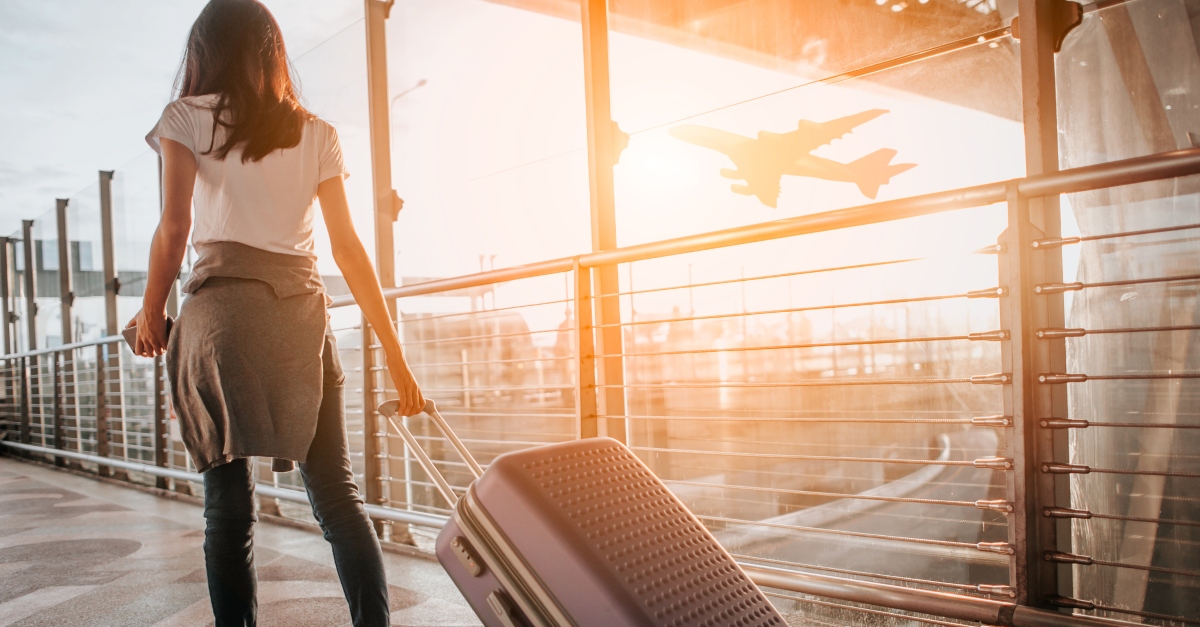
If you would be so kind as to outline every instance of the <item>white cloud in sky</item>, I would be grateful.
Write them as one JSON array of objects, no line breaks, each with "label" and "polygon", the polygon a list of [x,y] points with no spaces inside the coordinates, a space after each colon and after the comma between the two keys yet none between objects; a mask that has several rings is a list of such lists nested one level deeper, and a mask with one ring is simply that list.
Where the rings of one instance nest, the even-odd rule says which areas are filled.
[{"label": "white cloud in sky", "polygon": [[[144,136],[170,98],[171,88],[190,26],[205,4],[204,0],[112,0],[105,2],[81,0],[6,0],[0,4],[0,139],[0,235],[18,230],[21,219],[34,218],[54,208],[54,198],[67,197],[96,182],[98,170],[116,169],[146,151]],[[280,23],[293,59],[361,19],[363,6],[361,0],[264,0]]]}]

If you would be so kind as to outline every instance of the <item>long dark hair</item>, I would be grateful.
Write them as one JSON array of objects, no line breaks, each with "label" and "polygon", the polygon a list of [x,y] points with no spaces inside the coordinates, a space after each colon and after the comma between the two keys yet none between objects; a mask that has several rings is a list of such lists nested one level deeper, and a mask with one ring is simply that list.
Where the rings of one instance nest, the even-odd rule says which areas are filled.
[{"label": "long dark hair", "polygon": [[[304,124],[314,116],[300,104],[298,91],[293,82],[283,39],[278,24],[268,9],[256,0],[211,0],[204,8],[192,27],[176,83],[179,97],[215,94],[219,97],[212,109],[214,119],[213,139],[208,150],[201,154],[214,154],[216,159],[223,160],[234,147],[242,146],[242,162],[259,160],[275,150],[294,147],[301,141]],[[220,146],[215,146],[218,127],[227,131]]]}]

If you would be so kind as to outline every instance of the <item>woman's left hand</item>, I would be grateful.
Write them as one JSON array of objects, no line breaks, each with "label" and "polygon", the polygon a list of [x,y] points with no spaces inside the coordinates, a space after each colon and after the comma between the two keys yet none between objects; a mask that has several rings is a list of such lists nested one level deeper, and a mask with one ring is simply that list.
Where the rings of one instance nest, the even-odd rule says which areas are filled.
[{"label": "woman's left hand", "polygon": [[127,327],[137,326],[137,338],[133,350],[135,354],[144,357],[155,357],[164,353],[167,347],[167,331],[165,314],[160,313],[156,315],[148,312],[143,307],[129,323]]}]

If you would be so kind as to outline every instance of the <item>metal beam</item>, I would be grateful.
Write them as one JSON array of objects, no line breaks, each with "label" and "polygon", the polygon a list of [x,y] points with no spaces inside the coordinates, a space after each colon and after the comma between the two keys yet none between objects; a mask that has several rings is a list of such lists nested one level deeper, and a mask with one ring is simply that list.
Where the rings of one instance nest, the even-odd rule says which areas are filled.
[{"label": "metal beam", "polygon": [[[1012,521],[1022,545],[1017,546],[1018,602],[1036,606],[1046,606],[1048,596],[1071,593],[1071,569],[1040,559],[1044,550],[1070,550],[1070,523],[1039,516],[1041,507],[1070,502],[1069,480],[1038,472],[1039,462],[1056,458],[1069,459],[1068,436],[1064,430],[1037,429],[1039,418],[1068,415],[1066,386],[1038,385],[1033,378],[1026,378],[1017,403],[1025,408],[1024,423],[1016,426],[1016,434],[1024,440],[1012,443],[1024,448],[1025,463],[1017,463],[1017,472],[1026,474],[1018,483],[1029,492],[1019,495]],[[1035,326],[1022,328],[1027,337],[1014,340],[1019,350],[1029,351],[1029,355],[1018,355],[1013,358],[1033,370],[1024,374],[1067,371],[1065,339],[1036,341],[1030,333],[1041,324],[1056,328],[1065,326],[1065,302],[1061,293],[1037,297],[1022,293],[1036,282],[1062,282],[1063,271],[1061,254],[1033,250],[1028,237],[1058,238],[1062,235],[1059,197],[1055,195],[1025,200],[1017,189],[1008,190],[1010,240],[1016,248],[1010,250],[1010,270],[1018,270],[1019,284],[1010,285],[1008,300],[1014,304],[1013,317]],[[1075,21],[1067,16],[1078,6],[1063,0],[1018,0],[1022,102],[1027,175],[1045,175],[1059,171],[1055,52]],[[1065,545],[1059,545],[1060,534]]]},{"label": "metal beam", "polygon": [[1041,508],[1054,504],[1054,476],[1040,472],[1040,463],[1047,461],[1053,430],[1038,428],[1039,420],[1048,417],[1051,386],[1040,384],[1036,376],[1045,370],[1051,343],[1063,340],[1039,340],[1035,330],[1047,327],[1049,298],[1035,294],[1034,286],[1044,282],[1047,252],[1034,249],[1032,242],[1046,235],[1031,221],[1031,203],[1021,196],[1015,183],[1010,183],[1008,194],[1008,227],[999,241],[1003,246],[999,267],[1000,284],[1007,290],[1000,302],[1000,323],[1007,336],[1002,345],[1002,367],[1011,379],[1004,387],[1004,413],[1013,418],[1005,433],[1014,469],[1006,474],[1007,493],[1013,509],[1009,516],[1008,541],[1014,548],[1010,583],[1017,592],[1016,602],[1021,604],[1042,605],[1056,590],[1056,565],[1042,559],[1042,551],[1054,547],[1055,520],[1041,516]]},{"label": "metal beam", "polygon": [[[967,208],[983,206],[1006,201],[1007,185],[1004,181],[869,204],[626,247],[613,250],[545,261],[388,289],[384,294],[390,298],[417,296],[571,271],[577,259],[581,266],[587,267],[649,259],[885,222]],[[1105,163],[1015,180],[1020,194],[1027,198],[1095,190],[1115,186],[1200,174],[1200,147]],[[355,304],[351,296],[334,297],[331,307],[343,307]]]},{"label": "metal beam", "polygon": [[[53,448],[57,450],[63,450],[65,444],[63,398],[62,354],[57,352],[49,355],[50,363],[52,387],[51,396],[51,424],[53,431]],[[63,457],[55,457],[54,462],[56,466],[65,466],[66,462]],[[43,415],[43,430],[45,427],[45,416]]]},{"label": "metal beam", "polygon": [[120,324],[118,317],[117,297],[120,287],[115,266],[113,214],[111,184],[114,175],[114,171],[100,171],[99,175],[101,231],[103,271],[105,291],[105,312],[106,328],[105,335],[112,336],[119,334]]},{"label": "metal beam", "polygon": [[33,350],[37,349],[37,331],[36,318],[37,310],[36,297],[37,293],[36,284],[36,269],[34,261],[34,253],[35,243],[33,237],[34,220],[22,220],[22,229],[24,272],[24,294],[26,302],[27,350]]},{"label": "metal beam", "polygon": [[[611,116],[608,39],[608,12],[606,0],[582,0],[581,5],[581,21],[583,32],[584,70],[588,140],[592,252],[609,251],[617,248],[614,181],[613,169],[618,159],[617,128]],[[620,322],[619,282],[617,265],[611,264],[597,268],[593,303],[595,323],[602,329],[596,338],[596,354],[599,370],[598,382],[605,386],[604,393],[598,397],[600,404],[599,413],[611,417],[599,423],[598,435],[606,435],[624,442],[626,438],[625,419],[617,417],[625,414],[624,377],[622,328],[616,325]]]},{"label": "metal beam", "polygon": [[572,276],[574,280],[575,336],[576,382],[575,395],[577,436],[581,438],[598,437],[598,416],[595,358],[595,329],[593,319],[593,305],[592,290],[593,274],[590,269],[581,267],[576,263]]},{"label": "metal beam", "polygon": [[[398,198],[393,190],[390,145],[391,136],[387,69],[386,20],[393,2],[380,0],[365,0],[364,10],[366,34],[369,118],[372,170],[376,264],[380,282],[385,289],[396,286],[394,236],[393,227],[398,211]],[[389,308],[394,311],[394,301],[389,301]]]},{"label": "metal beam", "polygon": [[[107,458],[109,454],[109,438],[106,365],[108,361],[107,356],[106,344],[95,344],[95,409],[96,431],[96,452],[99,457]],[[109,466],[100,463],[97,469],[97,474],[106,477],[111,475],[111,470]]]},{"label": "metal beam", "polygon": [[0,319],[3,325],[3,349],[5,354],[16,352],[16,348],[13,341],[12,324],[11,297],[13,285],[11,279],[11,245],[8,237],[0,237]]},{"label": "metal beam", "polygon": [[[381,455],[380,436],[380,417],[376,409],[379,403],[376,392],[375,350],[371,347],[374,343],[374,334],[366,317],[362,315],[361,320],[362,425],[363,433],[364,467],[364,498],[368,505],[384,504],[382,478],[383,459]],[[382,537],[384,530],[382,523],[376,522],[375,532]]]},{"label": "metal beam", "polygon": [[[153,446],[153,453],[154,465],[163,468],[169,467],[170,441],[169,414],[167,405],[169,401],[166,389],[165,372],[165,355],[159,355],[154,358],[152,370],[154,379],[152,388],[154,402],[152,435],[154,439]],[[169,487],[165,477],[159,476],[156,481],[156,486],[165,490]]]},{"label": "metal beam", "polygon": [[741,564],[742,569],[750,579],[760,586],[845,601],[861,603],[920,613],[930,614],[991,625],[1008,625],[1016,627],[1133,627],[1133,623],[1077,615],[1071,616],[1024,607],[1008,602],[943,592],[845,578],[807,572],[801,572],[759,565]]},{"label": "metal beam", "polygon": [[62,344],[71,344],[73,334],[72,305],[74,300],[71,256],[68,223],[69,199],[56,199],[56,206],[57,248],[59,272],[59,284],[61,308],[60,315],[61,322]]},{"label": "metal beam", "polygon": [[[190,482],[203,483],[203,476],[197,473],[160,467],[148,464],[111,459],[89,454],[70,451],[57,451],[43,447],[0,440],[0,445],[23,451],[35,453],[57,455],[81,461],[110,466],[120,469],[148,474],[152,476]],[[372,519],[407,523],[436,528],[440,528],[446,524],[449,518],[441,516],[382,507],[368,504],[363,507]],[[307,492],[300,490],[280,488],[264,484],[256,484],[254,489],[257,494],[298,503],[309,503]]]}]

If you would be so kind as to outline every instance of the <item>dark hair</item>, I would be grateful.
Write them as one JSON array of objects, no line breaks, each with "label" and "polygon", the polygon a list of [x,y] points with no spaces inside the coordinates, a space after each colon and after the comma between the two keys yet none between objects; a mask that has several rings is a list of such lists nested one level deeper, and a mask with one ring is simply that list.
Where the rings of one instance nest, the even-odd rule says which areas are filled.
[{"label": "dark hair", "polygon": [[[217,102],[211,107],[214,120],[212,141],[206,154],[215,154],[216,159],[223,160],[234,147],[242,146],[242,161],[258,161],[275,150],[296,146],[301,141],[304,124],[314,116],[300,104],[298,91],[294,85],[283,39],[278,24],[268,9],[256,0],[211,0],[203,9],[191,29],[176,83],[179,97],[217,94]],[[227,131],[220,146],[215,145],[218,127]]]}]

